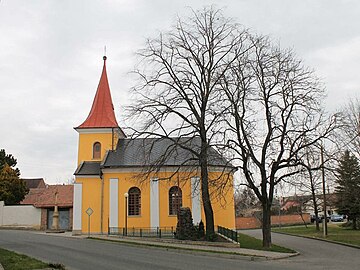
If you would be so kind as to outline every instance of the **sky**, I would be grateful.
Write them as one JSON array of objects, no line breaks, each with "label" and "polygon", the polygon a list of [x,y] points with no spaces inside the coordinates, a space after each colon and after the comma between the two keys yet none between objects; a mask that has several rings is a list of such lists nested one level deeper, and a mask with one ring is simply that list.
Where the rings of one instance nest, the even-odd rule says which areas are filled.
[{"label": "sky", "polygon": [[0,148],[16,156],[22,178],[43,177],[48,184],[67,183],[73,176],[77,163],[78,133],[72,128],[81,124],[86,118],[90,110],[100,77],[103,63],[102,58],[106,45],[107,70],[115,111],[119,125],[123,126],[125,122],[124,108],[129,102],[129,90],[136,83],[129,73],[136,64],[135,52],[143,47],[147,38],[155,37],[158,33],[168,31],[175,21],[177,15],[181,17],[189,13],[189,7],[196,10],[208,5],[214,5],[218,8],[222,8],[225,16],[230,17],[253,32],[269,36],[284,48],[292,48],[298,57],[321,78],[327,92],[327,97],[324,101],[325,109],[331,112],[338,110],[351,99],[360,96],[360,18],[360,0],[292,0],[224,0],[220,1],[184,0],[153,0],[149,1],[129,0],[102,0],[96,1],[60,0],[0,0]]}]

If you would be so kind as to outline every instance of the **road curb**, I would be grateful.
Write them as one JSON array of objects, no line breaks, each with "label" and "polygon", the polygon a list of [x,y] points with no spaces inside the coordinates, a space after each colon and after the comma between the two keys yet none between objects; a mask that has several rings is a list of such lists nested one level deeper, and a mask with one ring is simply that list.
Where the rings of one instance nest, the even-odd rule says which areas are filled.
[{"label": "road curb", "polygon": [[331,243],[345,246],[353,248],[360,249],[360,246],[358,246],[346,243],[336,241],[327,239],[320,238],[307,236],[301,235],[291,234],[283,232],[273,232],[271,233],[276,233],[280,234],[293,236],[298,237],[310,239],[326,242],[327,242]]},{"label": "road curb", "polygon": [[244,258],[252,260],[262,259],[267,260],[277,260],[284,259],[296,256],[300,254],[299,252],[293,253],[282,253],[274,252],[272,257],[271,255],[272,251],[261,252],[263,251],[257,250],[245,249],[236,251],[229,249],[228,251],[222,250],[211,249],[207,249],[204,247],[195,246],[190,247],[181,245],[169,245],[166,243],[152,242],[131,240],[118,238],[114,238],[94,237],[94,236],[89,239],[104,241],[114,242],[132,245],[136,245],[152,247],[168,249],[183,251],[198,252],[205,254],[231,258]]}]

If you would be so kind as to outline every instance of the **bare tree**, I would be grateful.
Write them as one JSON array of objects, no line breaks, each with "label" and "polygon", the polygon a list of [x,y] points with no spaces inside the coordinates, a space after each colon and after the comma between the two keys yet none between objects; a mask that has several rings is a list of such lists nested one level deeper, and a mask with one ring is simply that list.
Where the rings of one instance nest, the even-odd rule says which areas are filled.
[{"label": "bare tree", "polygon": [[299,173],[302,169],[301,151],[305,148],[316,143],[328,135],[334,125],[334,121],[328,121],[321,108],[321,101],[324,96],[324,91],[315,75],[299,61],[290,50],[283,50],[278,46],[274,46],[267,37],[251,37],[251,49],[237,59],[232,65],[233,73],[223,78],[223,89],[231,109],[229,114],[224,115],[224,119],[227,123],[227,129],[225,133],[228,142],[227,146],[234,151],[234,159],[241,169],[248,185],[254,192],[261,202],[263,215],[262,221],[263,247],[271,247],[271,230],[270,211],[273,200],[275,187],[285,179]]},{"label": "bare tree", "polygon": [[258,202],[253,192],[249,187],[246,187],[241,190],[237,190],[234,197],[235,203],[235,208],[236,216],[246,216],[250,213],[253,213],[256,208],[256,203]]},{"label": "bare tree", "polygon": [[360,159],[360,99],[354,99],[349,102],[343,109],[341,115],[342,115],[341,120],[341,128],[338,143],[340,147],[342,152],[347,149],[357,156],[357,158]]},{"label": "bare tree", "polygon": [[[320,231],[319,224],[319,208],[320,194],[323,198],[323,181],[322,183],[323,173],[326,180],[326,185],[329,191],[329,187],[334,185],[335,171],[337,162],[336,144],[333,141],[335,132],[330,132],[328,139],[328,144],[326,149],[323,147],[316,144],[310,146],[303,150],[302,165],[305,169],[303,171],[288,181],[287,181],[290,185],[295,186],[298,190],[304,194],[310,194],[315,216],[316,230]],[[334,128],[332,131],[337,131],[337,124]]]},{"label": "bare tree", "polygon": [[301,191],[306,192],[311,192],[311,198],[313,206],[315,218],[316,230],[318,231],[320,230],[319,225],[319,209],[318,204],[319,206],[318,194],[321,193],[322,187],[322,181],[320,168],[322,166],[319,152],[317,148],[310,151],[310,148],[307,148],[306,151],[304,163],[303,162],[306,172],[302,173],[301,176],[304,177],[308,176],[308,180],[302,179],[298,181],[291,183],[298,186]]},{"label": "bare tree", "polygon": [[[192,15],[185,19],[178,18],[175,26],[173,26],[170,32],[160,34],[158,38],[148,40],[145,48],[138,53],[140,58],[139,67],[135,72],[138,76],[140,81],[134,89],[136,101],[130,108],[130,113],[134,122],[143,123],[136,131],[137,136],[146,136],[169,140],[173,143],[165,150],[162,158],[156,161],[156,166],[148,169],[150,171],[160,167],[173,152],[180,148],[191,153],[185,163],[200,169],[200,182],[203,206],[206,220],[206,237],[211,240],[214,236],[214,222],[212,206],[210,199],[209,185],[217,179],[209,179],[209,165],[213,164],[214,158],[209,156],[217,144],[219,137],[218,131],[221,127],[220,121],[224,112],[227,108],[219,106],[222,94],[220,81],[224,74],[228,73],[232,64],[243,52],[243,40],[247,38],[247,34],[231,21],[223,17],[221,11],[210,8],[205,8],[199,12],[192,11]],[[200,141],[197,148],[190,144],[192,138],[196,138]],[[216,191],[221,191],[221,183]]]}]

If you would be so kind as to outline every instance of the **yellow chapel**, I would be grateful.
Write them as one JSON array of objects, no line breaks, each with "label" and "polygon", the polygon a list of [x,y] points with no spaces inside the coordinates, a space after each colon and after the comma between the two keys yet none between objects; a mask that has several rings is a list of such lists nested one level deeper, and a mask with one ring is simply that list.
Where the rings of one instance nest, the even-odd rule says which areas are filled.
[{"label": "yellow chapel", "polygon": [[[79,133],[77,168],[75,172],[73,216],[73,234],[106,234],[112,232],[120,232],[125,228],[149,229],[170,228],[176,228],[177,220],[177,210],[181,207],[190,207],[194,224],[198,224],[201,220],[205,223],[204,213],[201,200],[200,171],[185,149],[172,144],[174,139],[186,144],[191,148],[199,147],[199,138],[175,138],[169,139],[147,138],[127,138],[116,119],[106,69],[106,56],[104,56],[103,68],[99,83],[89,115],[83,123],[74,129]],[[214,149],[210,149],[213,155],[208,167],[212,208],[214,213],[214,224],[232,229],[235,228],[234,190],[233,185],[233,167]],[[162,159],[161,166],[155,168],[154,163]],[[217,183],[221,182],[221,188]]]}]

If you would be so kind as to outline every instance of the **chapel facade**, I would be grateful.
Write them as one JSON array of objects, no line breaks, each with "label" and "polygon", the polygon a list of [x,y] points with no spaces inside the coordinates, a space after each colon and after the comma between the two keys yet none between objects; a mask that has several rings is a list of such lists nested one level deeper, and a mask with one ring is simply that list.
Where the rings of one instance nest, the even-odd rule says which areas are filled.
[{"label": "chapel facade", "polygon": [[[190,207],[194,224],[205,220],[201,199],[200,176],[200,171],[197,165],[189,157],[190,153],[174,144],[174,140],[180,143],[188,144],[192,148],[199,147],[199,138],[174,138],[170,139],[142,138],[127,138],[116,119],[107,76],[106,65],[106,57],[104,56],[103,68],[100,80],[90,112],[85,121],[75,129],[79,135],[77,168],[75,174],[73,216],[73,234],[101,234],[113,231],[121,231],[121,228],[151,228],[176,227],[177,221],[177,210],[181,207]],[[218,153],[214,149],[210,149],[213,157],[209,163],[210,190],[215,224],[233,229],[235,225],[234,195],[233,180],[233,167]],[[162,158],[161,166],[152,172],[147,170]],[[221,197],[217,191],[221,188]],[[222,184],[218,187],[219,179]]]}]

